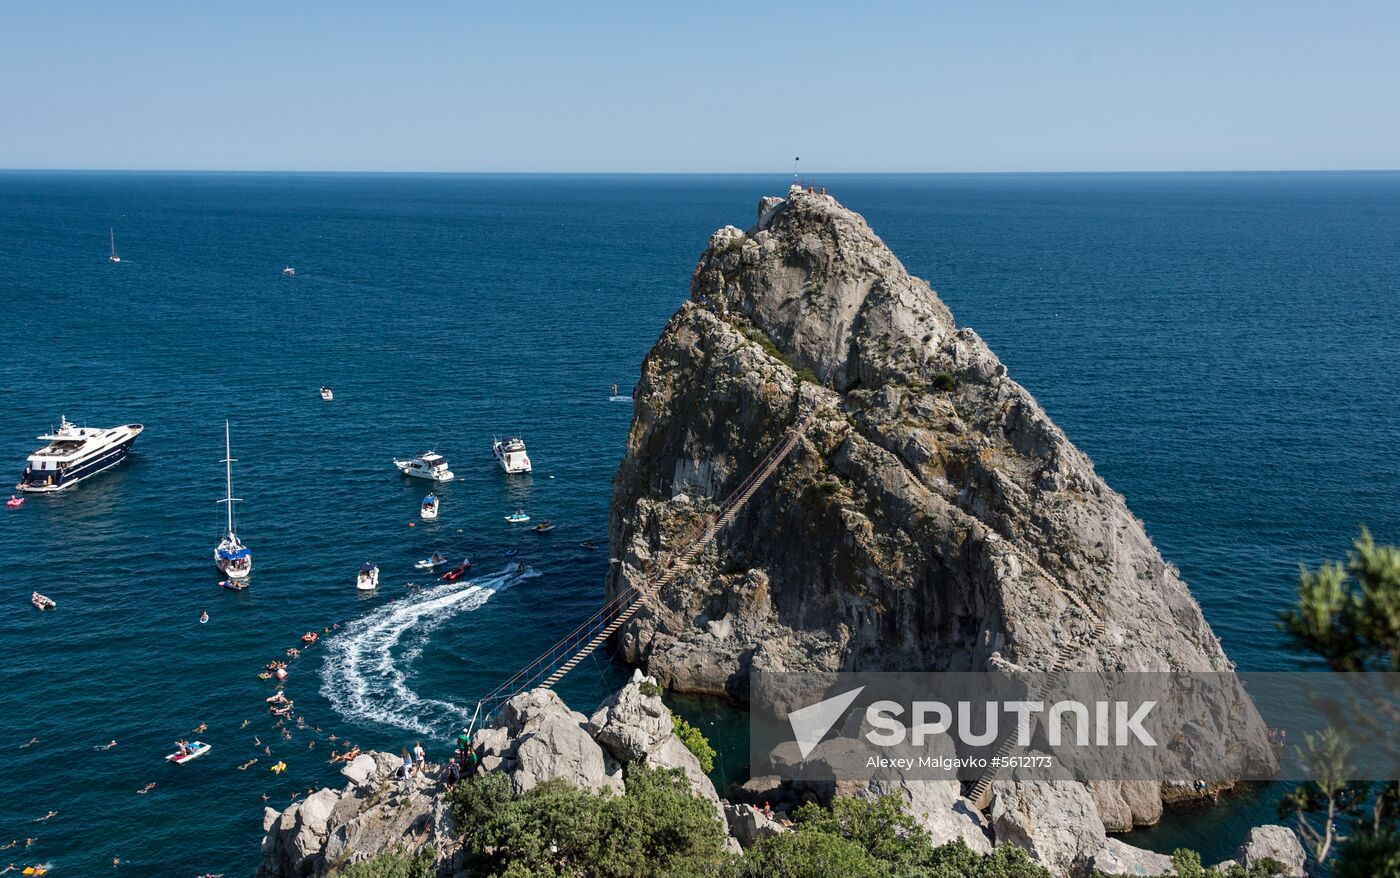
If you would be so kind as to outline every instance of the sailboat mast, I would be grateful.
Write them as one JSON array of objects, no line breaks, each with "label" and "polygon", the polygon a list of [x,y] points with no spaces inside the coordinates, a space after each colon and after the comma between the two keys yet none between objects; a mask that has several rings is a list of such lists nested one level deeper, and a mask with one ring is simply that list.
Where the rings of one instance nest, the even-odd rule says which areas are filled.
[{"label": "sailboat mast", "polygon": [[225,460],[226,466],[226,495],[227,517],[227,532],[231,535],[234,531],[233,527],[232,506],[233,501],[231,487],[231,452],[229,436],[229,424],[226,419],[226,456]]}]

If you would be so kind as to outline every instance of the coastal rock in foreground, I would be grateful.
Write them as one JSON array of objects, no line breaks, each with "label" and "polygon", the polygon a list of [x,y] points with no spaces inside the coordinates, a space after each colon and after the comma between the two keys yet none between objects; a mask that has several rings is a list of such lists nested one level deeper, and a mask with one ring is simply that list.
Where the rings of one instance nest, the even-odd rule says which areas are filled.
[{"label": "coastal rock in foreground", "polygon": [[[602,703],[591,719],[573,710],[553,690],[537,689],[522,693],[506,702],[496,716],[497,724],[475,735],[480,772],[505,772],[520,793],[548,780],[559,779],[593,792],[623,793],[622,765],[639,762],[651,767],[680,769],[688,779],[693,793],[715,804],[715,819],[728,831],[728,818],[714,786],[691,751],[674,735],[671,712],[660,699],[656,681],[636,673],[629,683]],[[402,760],[391,753],[371,752],[360,756],[342,769],[349,782],[342,790],[321,789],[282,812],[266,808],[259,878],[320,878],[339,868],[397,850],[412,854],[430,847],[436,851],[440,876],[463,874],[457,853],[461,850],[450,824],[447,788],[439,768],[430,766],[428,775],[407,783],[397,775]],[[772,830],[756,826],[754,837]]]},{"label": "coastal rock in foreground", "polygon": [[[1058,876],[1083,876],[1090,865],[1106,874],[1159,874],[1164,857],[1105,837],[1084,784],[1013,780],[1001,782],[990,823],[959,795],[957,782],[910,779],[893,770],[866,784],[840,781],[785,784],[759,777],[735,792],[735,802],[721,800],[693,754],[674,735],[670,711],[657,694],[655,681],[637,673],[625,687],[605,700],[590,718],[572,710],[551,690],[533,690],[515,697],[498,715],[499,725],[477,734],[478,773],[505,772],[522,791],[554,777],[608,795],[623,788],[613,766],[636,763],[682,769],[694,794],[715,804],[715,818],[729,835],[729,851],[737,852],[771,836],[795,830],[788,813],[804,801],[830,804],[834,797],[896,795],[938,846],[959,839],[980,854],[1007,843],[1023,847]],[[440,773],[430,766],[429,775],[407,784],[398,774],[401,759],[391,753],[365,753],[341,769],[348,782],[343,789],[321,789],[281,812],[266,808],[259,878],[323,878],[348,865],[393,852],[415,854],[430,847],[435,851],[437,878],[466,878],[467,872]],[[1254,829],[1238,855],[1244,863],[1268,856],[1290,864],[1303,862],[1301,848],[1289,830],[1278,826]],[[820,744],[821,757],[836,762],[863,746],[854,738],[836,738]],[[563,730],[567,725],[580,732],[581,738]]]},{"label": "coastal rock in foreground", "polygon": [[[765,198],[751,230],[726,227],[713,235],[692,279],[690,300],[671,318],[643,365],[626,452],[614,481],[610,538],[619,562],[609,573],[608,598],[645,582],[647,567],[665,555],[742,481],[803,410],[817,412],[801,443],[707,551],[671,582],[618,635],[623,655],[674,689],[747,698],[748,671],[930,670],[1229,671],[1232,665],[1175,568],[1162,559],[1136,517],[974,331],[959,326],[927,283],[911,276],[859,216],[826,195],[793,189],[785,199]],[[1158,820],[1163,799],[1198,796],[1190,779],[1268,769],[1274,760],[1257,714],[1242,696],[1243,708],[1205,711],[1188,747],[1172,748],[1166,761],[1173,782],[1095,783],[1089,791],[1103,829],[1122,830]]]},{"label": "coastal rock in foreground", "polygon": [[397,776],[402,761],[391,753],[364,753],[341,770],[349,781],[342,790],[321,789],[280,813],[268,808],[265,812],[262,858],[256,878],[307,878],[326,875],[330,870],[369,859],[379,854],[398,850],[415,851],[432,846],[444,864],[450,864],[458,848],[449,825],[445,786],[436,778],[424,777],[408,783]]}]

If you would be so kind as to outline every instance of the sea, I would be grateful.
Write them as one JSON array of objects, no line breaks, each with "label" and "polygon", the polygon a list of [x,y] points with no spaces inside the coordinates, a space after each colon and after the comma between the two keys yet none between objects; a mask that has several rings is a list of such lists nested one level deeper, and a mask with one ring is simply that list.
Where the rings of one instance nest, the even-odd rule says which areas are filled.
[{"label": "sea", "polygon": [[[128,461],[67,491],[0,510],[0,840],[0,864],[50,864],[52,875],[250,876],[258,862],[263,811],[339,779],[328,757],[347,743],[397,751],[418,741],[439,758],[481,697],[598,608],[607,569],[610,487],[632,416],[628,395],[650,346],[681,301],[708,235],[723,224],[751,225],[760,196],[784,193],[792,179],[778,175],[585,176],[0,172],[0,463],[14,478],[60,416],[85,426],[145,425]],[[1247,671],[1317,667],[1288,646],[1275,621],[1294,596],[1299,566],[1343,557],[1364,524],[1381,540],[1400,542],[1400,173],[829,175],[815,180],[864,217],[913,273],[929,279],[962,324],[976,329],[1145,523],[1160,549],[1182,572],[1232,658]],[[1280,788],[1263,786],[1211,807],[1168,812],[1162,826],[1127,839],[1162,851],[1189,844],[1211,862],[1231,855],[1248,826],[1273,820]],[[238,532],[255,554],[251,588],[223,591],[211,555],[224,523],[224,423],[231,435]],[[720,783],[744,774],[744,715],[726,703],[679,697],[674,704],[716,740]],[[417,517],[428,483],[400,476],[391,461],[431,449],[447,457],[456,479],[438,486],[440,520]],[[559,687],[573,706],[587,711],[629,671],[600,655]],[[275,727],[260,670],[280,659],[303,727]],[[506,477],[490,453],[494,435],[523,435],[534,474]],[[447,584],[413,570],[433,550],[474,562],[471,577]],[[181,737],[213,745],[199,761],[176,766],[163,759]],[[354,574],[368,560],[382,570],[377,592],[357,593]],[[557,524],[547,535],[504,521],[514,509]],[[59,605],[40,614],[28,602],[37,589]],[[307,631],[320,642],[291,657]],[[122,261],[109,263],[109,229]]]}]

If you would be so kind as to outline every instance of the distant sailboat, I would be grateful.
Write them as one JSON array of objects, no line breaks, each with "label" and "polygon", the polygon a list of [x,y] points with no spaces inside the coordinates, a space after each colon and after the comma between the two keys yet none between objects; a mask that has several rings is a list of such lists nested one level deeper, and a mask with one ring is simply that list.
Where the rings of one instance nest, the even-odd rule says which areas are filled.
[{"label": "distant sailboat", "polygon": [[229,436],[229,426],[226,420],[226,499],[218,501],[227,505],[227,521],[225,533],[214,552],[214,558],[217,566],[232,580],[246,579],[251,573],[251,551],[241,543],[235,532],[233,509],[233,504],[237,498],[232,498],[231,477],[231,459]]},{"label": "distant sailboat", "polygon": [[114,233],[114,229],[109,226],[109,239],[110,249],[109,262],[113,263],[117,263],[121,262],[121,257],[115,252]]}]

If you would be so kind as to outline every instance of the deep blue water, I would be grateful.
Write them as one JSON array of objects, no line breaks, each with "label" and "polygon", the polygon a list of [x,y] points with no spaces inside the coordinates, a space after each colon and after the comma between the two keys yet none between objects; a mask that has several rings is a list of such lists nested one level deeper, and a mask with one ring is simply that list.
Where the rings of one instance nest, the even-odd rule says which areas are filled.
[{"label": "deep blue water", "polygon": [[[55,875],[95,874],[114,858],[145,875],[248,874],[256,862],[263,794],[279,809],[297,792],[335,779],[329,735],[394,749],[420,739],[437,755],[471,701],[583,619],[598,604],[608,555],[577,544],[605,537],[611,480],[630,420],[630,406],[606,401],[612,382],[631,387],[643,356],[680,300],[709,233],[722,224],[749,225],[759,196],[783,191],[782,177],[547,177],[0,173],[0,302],[8,325],[0,365],[0,461],[15,475],[59,414],[91,425],[146,424],[132,460],[70,491],[0,513],[0,844],[35,836],[31,849],[0,852],[0,862],[53,862]],[[1180,567],[1231,655],[1246,670],[1296,668],[1272,622],[1293,591],[1298,563],[1342,556],[1362,522],[1382,539],[1400,541],[1400,316],[1400,174],[1335,174],[836,177],[823,181],[984,337],[1146,523],[1164,554]],[[221,525],[222,425],[231,420],[242,535],[256,553],[253,587],[243,595],[221,592],[209,557]],[[1225,808],[1177,817],[1136,843],[1193,844],[1218,860],[1271,808],[1267,792]],[[308,630],[342,626],[293,664],[287,690],[313,727],[282,741],[262,709],[270,689],[255,674]],[[462,479],[443,488],[442,520],[410,528],[427,485],[397,476],[389,458],[433,446]],[[436,548],[473,556],[476,583],[405,594],[412,562]],[[489,454],[492,433],[522,431],[537,467],[532,478],[505,478]],[[602,662],[583,667],[561,689],[585,710],[622,674]],[[170,742],[204,722],[213,751],[188,767],[163,763]],[[502,517],[518,505],[560,524],[548,537],[512,529]],[[353,590],[354,569],[367,558],[381,565],[384,585],[368,599]],[[714,704],[685,704],[723,738],[733,719]],[[501,578],[509,547],[540,573],[532,579]],[[26,602],[35,588],[58,600],[59,610],[39,615]],[[106,263],[107,227],[115,227],[122,264]]]}]

